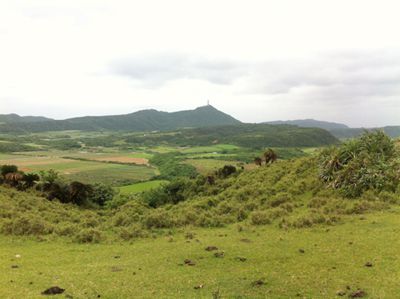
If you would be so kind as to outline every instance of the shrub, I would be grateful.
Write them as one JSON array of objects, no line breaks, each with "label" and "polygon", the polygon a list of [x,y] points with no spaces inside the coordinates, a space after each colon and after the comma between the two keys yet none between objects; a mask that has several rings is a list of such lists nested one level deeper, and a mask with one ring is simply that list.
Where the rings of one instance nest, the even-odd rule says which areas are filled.
[{"label": "shrub", "polygon": [[262,225],[271,224],[271,222],[272,222],[268,213],[264,211],[256,211],[252,212],[250,217],[251,221],[252,224],[257,225]]},{"label": "shrub", "polygon": [[79,243],[97,243],[101,241],[102,239],[102,235],[100,231],[96,229],[91,228],[89,229],[83,229],[78,232],[75,236],[75,241]]},{"label": "shrub", "polygon": [[4,165],[2,166],[1,167],[1,174],[4,178],[8,173],[17,173],[18,171],[18,167],[15,165]]},{"label": "shrub", "polygon": [[166,204],[176,204],[186,199],[185,193],[188,181],[184,179],[177,179],[167,184],[154,189],[149,190],[142,195],[143,201],[151,207],[156,208]]},{"label": "shrub", "polygon": [[365,132],[360,138],[349,141],[337,148],[331,148],[322,152],[320,156],[320,178],[331,187],[339,190],[346,197],[357,197],[367,190],[388,191],[394,192],[399,184],[400,167],[399,162],[399,155],[392,140],[381,131]]},{"label": "shrub", "polygon": [[25,215],[16,217],[17,218],[10,219],[4,222],[0,232],[11,235],[44,235],[52,233],[54,229],[52,225],[45,221],[44,221],[39,217],[30,213],[29,215]]},{"label": "shrub", "polygon": [[113,199],[116,193],[116,191],[110,186],[105,184],[99,183],[97,183],[91,186],[91,190],[88,198],[89,200],[90,201],[100,206],[104,206],[105,205]]},{"label": "shrub", "polygon": [[148,213],[144,219],[144,223],[147,228],[169,228],[173,226],[173,222],[169,216],[167,212],[160,210],[154,210],[149,213]]},{"label": "shrub", "polygon": [[221,178],[226,178],[231,175],[235,173],[236,173],[237,170],[235,166],[230,165],[226,165],[220,169],[216,172],[216,175]]},{"label": "shrub", "polygon": [[136,238],[146,237],[149,234],[138,224],[133,224],[127,227],[124,227],[119,230],[119,236],[124,240],[130,240]]},{"label": "shrub", "polygon": [[55,233],[60,236],[67,236],[72,237],[78,229],[78,227],[76,224],[72,224],[67,222],[63,223],[59,223],[55,228]]}]

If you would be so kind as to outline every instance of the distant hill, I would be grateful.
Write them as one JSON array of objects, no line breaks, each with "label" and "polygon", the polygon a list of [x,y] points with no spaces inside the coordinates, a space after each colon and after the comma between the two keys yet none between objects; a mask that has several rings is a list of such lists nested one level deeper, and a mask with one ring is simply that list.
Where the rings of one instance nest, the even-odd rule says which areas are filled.
[{"label": "distant hill", "polygon": [[206,139],[213,140],[220,143],[231,143],[241,146],[258,148],[271,147],[312,147],[328,145],[338,143],[338,140],[327,131],[319,128],[306,128],[290,125],[249,124],[243,124],[232,126],[224,126],[216,128],[203,128],[193,129],[188,132],[183,131],[182,133],[192,137],[196,140]]},{"label": "distant hill", "polygon": [[279,125],[283,124],[296,125],[302,127],[312,127],[319,128],[327,130],[338,129],[345,129],[349,128],[347,125],[339,123],[332,122],[322,121],[311,119],[301,119],[297,120],[291,120],[283,121],[279,120],[277,121],[265,122],[266,124]]},{"label": "distant hill", "polygon": [[383,130],[387,134],[393,138],[397,138],[400,137],[400,126],[389,126],[377,128],[351,128],[344,124],[332,122],[322,121],[311,119],[306,119],[302,120],[274,121],[269,122],[265,122],[266,124],[277,125],[287,124],[291,125],[295,125],[301,127],[310,127],[319,128],[327,130],[334,136],[339,139],[345,139],[357,137],[361,135],[365,130]]},{"label": "distant hill", "polygon": [[[282,147],[314,147],[335,144],[339,142],[336,138],[327,131],[319,128],[305,128],[289,125],[250,124],[235,125],[189,129],[182,130],[168,134],[151,133],[144,135],[133,135],[125,139],[126,144],[135,144],[140,145],[145,144],[151,146],[164,143],[185,146],[190,146],[220,144],[232,144],[249,148]],[[82,141],[86,143],[90,141]]]},{"label": "distant hill", "polygon": [[24,123],[49,121],[53,119],[39,116],[20,116],[16,114],[0,114],[0,124],[3,123]]},{"label": "distant hill", "polygon": [[218,110],[210,105],[208,105],[191,110],[168,113],[155,110],[145,110],[123,115],[97,116],[91,116],[67,119],[65,120],[49,120],[38,122],[10,122],[0,125],[0,132],[39,132],[52,131],[73,130],[96,131],[164,131],[192,127],[202,127],[239,124],[241,122]]}]

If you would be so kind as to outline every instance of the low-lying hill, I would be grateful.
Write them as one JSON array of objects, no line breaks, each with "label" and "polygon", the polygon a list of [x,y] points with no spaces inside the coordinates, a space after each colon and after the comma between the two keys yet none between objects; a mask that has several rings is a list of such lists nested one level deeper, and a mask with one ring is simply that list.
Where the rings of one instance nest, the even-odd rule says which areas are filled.
[{"label": "low-lying hill", "polygon": [[344,139],[353,138],[357,137],[363,134],[363,132],[367,131],[380,130],[384,131],[386,134],[393,138],[397,138],[400,137],[400,126],[385,126],[387,127],[375,128],[355,128],[339,129],[335,129],[329,130],[334,136],[340,139]]},{"label": "low-lying hill", "polygon": [[381,130],[391,137],[396,138],[400,137],[400,126],[390,126],[370,128],[351,128],[344,124],[332,122],[322,121],[311,119],[305,119],[303,120],[273,121],[269,122],[265,122],[265,124],[278,125],[286,124],[291,125],[295,125],[300,127],[309,128],[319,128],[324,129],[330,132],[334,136],[339,139],[346,139],[353,138],[357,137],[361,135],[366,131]]},{"label": "low-lying hill", "polygon": [[96,131],[134,131],[138,132],[149,131],[160,131],[173,130],[188,127],[201,127],[238,124],[241,122],[218,110],[212,106],[208,105],[191,110],[168,113],[155,110],[145,110],[123,115],[93,116],[65,119],[67,120],[52,120],[39,122],[9,123],[0,125],[0,132],[39,132],[52,131],[73,130]]},{"label": "low-lying hill", "polygon": [[20,116],[16,114],[0,114],[0,124],[5,123],[30,123],[47,121],[51,121],[52,119],[44,117],[38,116]]},{"label": "low-lying hill", "polygon": [[327,131],[319,128],[305,128],[289,125],[248,124],[187,129],[169,134],[146,134],[146,136],[139,136],[137,135],[128,137],[124,140],[130,144],[141,144],[154,145],[162,143],[168,143],[183,146],[192,145],[232,144],[250,148],[281,147],[313,147],[324,146],[338,143],[338,140]]},{"label": "low-lying hill", "polygon": [[340,129],[345,129],[349,128],[347,125],[339,123],[333,122],[322,121],[311,119],[300,119],[298,120],[290,120],[284,121],[280,120],[276,121],[264,122],[267,124],[278,125],[285,124],[292,125],[296,125],[300,127],[312,127],[319,128],[327,130]]}]

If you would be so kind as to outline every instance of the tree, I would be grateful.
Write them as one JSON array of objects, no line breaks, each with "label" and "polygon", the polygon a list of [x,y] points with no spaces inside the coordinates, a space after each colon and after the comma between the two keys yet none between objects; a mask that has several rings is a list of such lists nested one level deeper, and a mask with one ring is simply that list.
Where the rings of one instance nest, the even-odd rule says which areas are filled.
[{"label": "tree", "polygon": [[50,169],[46,171],[40,171],[40,177],[41,181],[45,184],[50,184],[50,185],[54,183],[58,178],[59,180],[59,173],[53,169]]},{"label": "tree", "polygon": [[256,157],[254,160],[255,165],[260,166],[262,165],[262,159],[260,157]]},{"label": "tree", "polygon": [[37,181],[39,181],[40,178],[38,174],[32,173],[24,173],[23,176],[22,180],[23,184],[22,188],[24,189],[33,187]]},{"label": "tree", "polygon": [[69,201],[75,204],[80,205],[81,205],[87,201],[90,197],[92,190],[92,186],[76,181],[70,183],[68,187]]},{"label": "tree", "polygon": [[90,201],[100,206],[104,206],[107,202],[112,200],[116,193],[116,191],[110,186],[101,183],[97,183],[93,185],[92,184],[92,189],[89,198]]},{"label": "tree", "polygon": [[231,165],[225,165],[225,166],[218,170],[216,173],[219,177],[224,178],[228,177],[229,176],[237,171],[236,167]]},{"label": "tree", "polygon": [[266,165],[269,164],[270,164],[274,163],[277,159],[278,158],[276,153],[271,149],[270,148],[264,153],[264,157]]},{"label": "tree", "polygon": [[1,174],[4,178],[8,173],[17,173],[18,171],[18,167],[15,165],[4,165],[2,166],[1,167]]}]

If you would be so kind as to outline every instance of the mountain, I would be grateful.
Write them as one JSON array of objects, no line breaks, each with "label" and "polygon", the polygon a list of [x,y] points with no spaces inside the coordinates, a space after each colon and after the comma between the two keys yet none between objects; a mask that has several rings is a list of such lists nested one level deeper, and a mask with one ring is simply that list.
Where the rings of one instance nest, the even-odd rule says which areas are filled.
[{"label": "mountain", "polygon": [[3,123],[29,123],[38,122],[49,121],[53,119],[39,116],[20,116],[16,114],[0,114],[0,124]]},{"label": "mountain", "polygon": [[327,130],[340,129],[345,129],[349,128],[347,125],[339,123],[332,122],[322,121],[311,119],[301,119],[297,120],[291,120],[283,121],[279,120],[277,121],[265,122],[266,124],[279,125],[281,124],[296,125],[300,127],[312,127],[319,128]]},{"label": "mountain", "polygon": [[104,130],[113,131],[162,131],[186,128],[240,124],[240,122],[232,117],[218,110],[211,105],[207,105],[191,110],[168,113],[155,110],[145,110],[123,115],[97,116],[90,116],[60,120],[50,120],[38,122],[11,122],[0,125],[0,132],[37,132],[52,131],[73,130],[100,131]]}]

